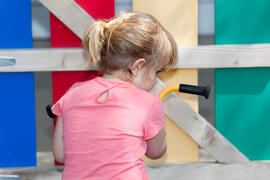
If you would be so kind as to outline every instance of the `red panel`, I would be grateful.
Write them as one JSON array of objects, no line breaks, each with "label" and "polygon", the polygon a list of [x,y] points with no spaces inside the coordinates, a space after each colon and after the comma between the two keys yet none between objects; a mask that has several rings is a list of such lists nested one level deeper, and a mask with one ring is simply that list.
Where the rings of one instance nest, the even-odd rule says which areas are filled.
[{"label": "red panel", "polygon": [[76,35],[68,28],[58,19],[52,14],[50,14],[50,21],[51,39],[51,47],[80,47],[82,43],[81,44],[81,39]]},{"label": "red panel", "polygon": [[[72,72],[52,72],[52,76],[53,102],[54,103],[59,100],[59,99],[71,86],[75,82],[79,82],[88,80],[93,78],[99,75],[96,71],[74,71]],[[81,40],[59,20],[55,16],[51,14],[50,18],[51,32],[51,47],[81,47]],[[95,19],[108,19],[113,17],[115,9],[114,6],[114,0],[74,0],[78,4]],[[56,162],[56,166],[60,164]]]}]

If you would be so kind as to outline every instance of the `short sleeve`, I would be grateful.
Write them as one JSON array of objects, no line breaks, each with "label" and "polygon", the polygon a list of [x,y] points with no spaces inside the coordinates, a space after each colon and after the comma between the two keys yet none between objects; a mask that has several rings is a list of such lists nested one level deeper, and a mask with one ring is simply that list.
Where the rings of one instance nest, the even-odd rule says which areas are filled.
[{"label": "short sleeve", "polygon": [[65,95],[61,97],[60,100],[59,100],[53,105],[51,109],[54,114],[58,116],[61,116],[62,114],[62,110],[64,102]]},{"label": "short sleeve", "polygon": [[54,114],[58,116],[61,116],[62,114],[62,110],[66,99],[68,99],[67,96],[69,96],[69,95],[71,91],[72,90],[77,87],[80,83],[74,83],[61,98],[53,105],[51,109]]},{"label": "short sleeve", "polygon": [[148,140],[152,138],[158,134],[160,130],[164,127],[164,114],[160,98],[159,96],[155,96],[155,100],[153,101],[152,105],[149,109],[149,115],[146,121],[144,128],[144,140]]}]

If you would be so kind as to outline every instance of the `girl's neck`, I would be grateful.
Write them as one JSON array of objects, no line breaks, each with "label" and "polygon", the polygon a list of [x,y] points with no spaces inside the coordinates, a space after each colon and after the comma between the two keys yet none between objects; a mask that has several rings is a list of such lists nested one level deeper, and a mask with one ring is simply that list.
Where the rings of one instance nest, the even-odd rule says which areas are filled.
[{"label": "girl's neck", "polygon": [[131,82],[133,81],[126,79],[128,78],[123,78],[125,74],[124,74],[121,72],[115,72],[112,74],[104,74],[102,77],[105,79],[117,81],[120,81]]}]

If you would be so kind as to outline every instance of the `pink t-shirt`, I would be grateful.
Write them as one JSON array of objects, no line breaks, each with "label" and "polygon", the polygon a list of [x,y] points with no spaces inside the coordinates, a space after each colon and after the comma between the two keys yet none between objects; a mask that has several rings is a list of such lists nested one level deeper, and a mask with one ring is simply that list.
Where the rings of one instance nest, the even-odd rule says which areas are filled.
[{"label": "pink t-shirt", "polygon": [[[147,146],[145,141],[152,138],[157,135],[160,130],[164,125],[164,120],[163,111],[159,96],[150,93],[142,90],[130,83],[126,82],[108,80],[98,77],[92,80],[74,84],[68,91],[52,108],[53,113],[63,118],[63,134],[65,163],[62,179],[69,180],[148,180],[144,163],[141,157],[145,154]],[[107,90],[108,96],[104,102],[99,102],[97,98]]]}]

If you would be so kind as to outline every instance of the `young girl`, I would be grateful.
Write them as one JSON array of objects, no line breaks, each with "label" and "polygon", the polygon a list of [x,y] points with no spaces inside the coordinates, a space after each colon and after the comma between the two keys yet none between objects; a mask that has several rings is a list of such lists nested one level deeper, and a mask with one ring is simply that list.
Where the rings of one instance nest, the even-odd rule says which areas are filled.
[{"label": "young girl", "polygon": [[145,165],[141,158],[143,154],[152,159],[160,158],[166,150],[163,112],[159,96],[148,93],[156,83],[156,73],[169,68],[175,64],[177,53],[176,44],[172,37],[155,18],[148,14],[137,12],[123,12],[118,16],[107,23],[102,21],[95,22],[86,30],[83,42],[84,47],[90,58],[90,63],[97,63],[99,71],[105,75],[85,82],[75,83],[68,91],[52,108],[53,113],[58,116],[53,143],[53,152],[56,160],[64,163],[64,169],[62,179],[69,180],[147,180]]}]

